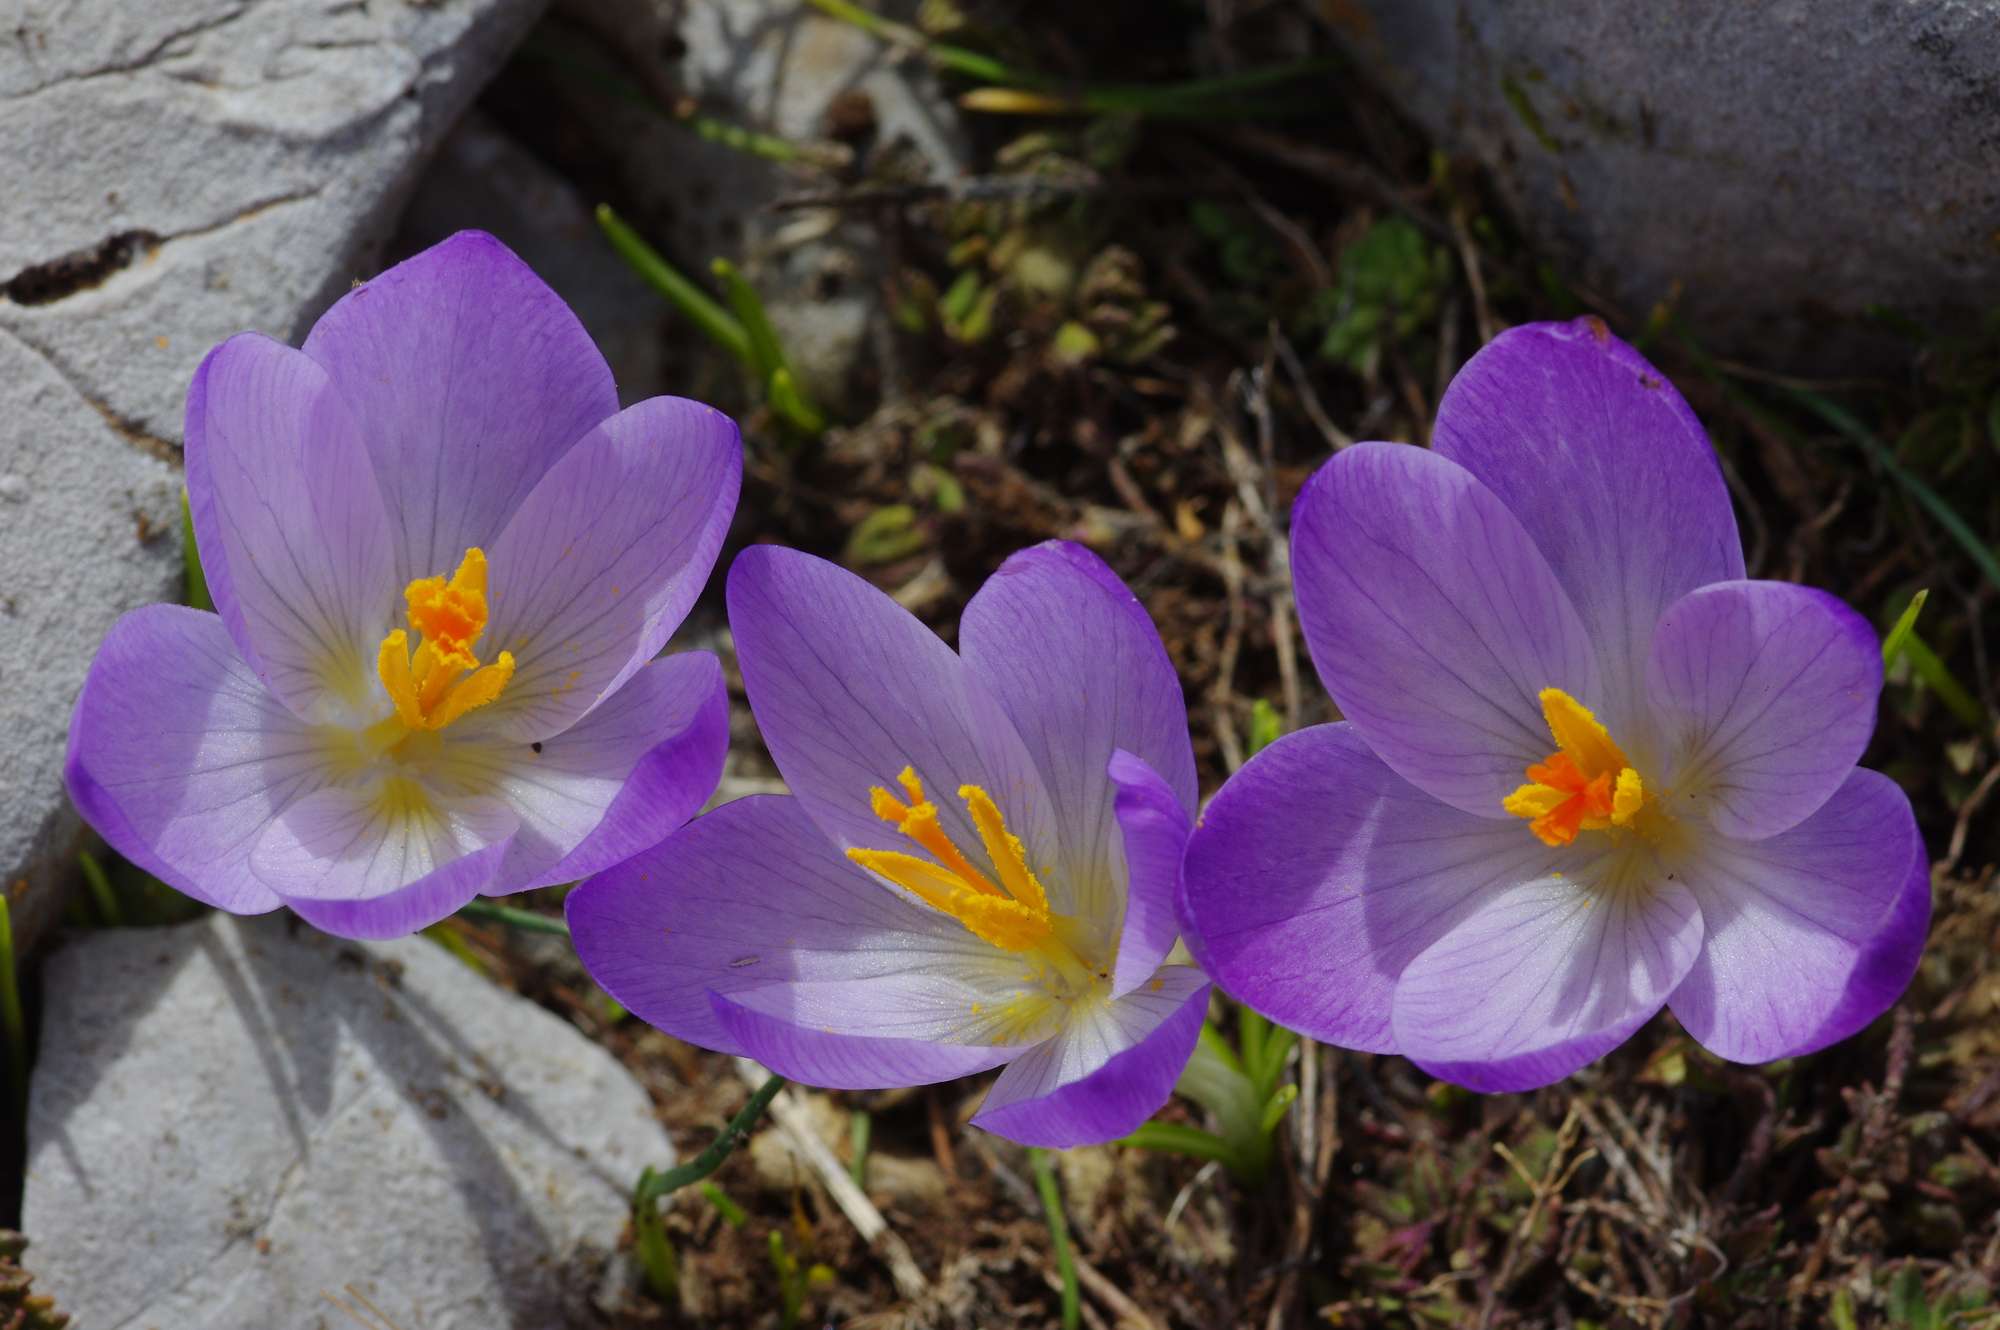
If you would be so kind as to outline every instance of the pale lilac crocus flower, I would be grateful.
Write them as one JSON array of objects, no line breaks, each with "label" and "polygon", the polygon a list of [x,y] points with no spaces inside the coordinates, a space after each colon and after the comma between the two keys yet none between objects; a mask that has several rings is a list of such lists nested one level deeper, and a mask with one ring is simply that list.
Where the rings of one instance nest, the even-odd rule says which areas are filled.
[{"label": "pale lilac crocus flower", "polygon": [[727,584],[731,626],[753,712],[790,793],[725,803],[641,856],[582,883],[567,901],[576,949],[593,975],[619,1002],[664,1031],[703,1047],[751,1057],[790,1078],[825,1088],[878,1088],[944,1081],[1005,1064],[974,1123],[1023,1143],[1056,1147],[1105,1140],[1135,1129],[1164,1102],[1194,1047],[1209,986],[1196,969],[1163,963],[1176,935],[1172,898],[1197,789],[1182,691],[1155,629],[1134,596],[1093,554],[1058,541],[1015,554],[973,597],[962,616],[958,654],[868,582],[825,561],[774,546],[749,549],[736,560]]},{"label": "pale lilac crocus flower", "polygon": [[706,581],[734,509],[742,464],[735,426],[695,401],[657,397],[620,411],[608,366],[566,305],[491,236],[458,234],[342,296],[297,350],[254,333],[230,338],[202,361],[189,393],[184,456],[193,523],[216,613],[163,605],[134,610],[113,627],[92,666],[72,718],[66,782],[81,813],[125,857],[195,899],[243,915],[288,906],[321,929],[356,938],[405,935],[485,895],[569,881],[653,844],[684,822],[715,788],[727,740],[726,697],[716,659],[700,652],[654,660]]},{"label": "pale lilac crocus flower", "polygon": [[1855,766],[1873,730],[1882,678],[1880,643],[1863,619],[1824,591],[1746,577],[1729,495],[1710,444],[1686,403],[1653,367],[1594,320],[1513,329],[1474,356],[1441,401],[1431,449],[1372,443],[1341,451],[1311,479],[1294,508],[1292,544],[1300,619],[1320,676],[1347,720],[1290,734],[1249,762],[1215,797],[1188,849],[1181,909],[1191,948],[1225,989],[1278,1022],[1341,1047],[1405,1055],[1433,1074],[1481,1091],[1523,1090],[1555,1081],[1615,1047],[1665,1005],[1702,1045],[1728,1060],[1757,1062],[1810,1052],[1854,1033],[1893,1002],[1913,974],[1931,909],[1927,858],[1907,798],[1891,779]]}]

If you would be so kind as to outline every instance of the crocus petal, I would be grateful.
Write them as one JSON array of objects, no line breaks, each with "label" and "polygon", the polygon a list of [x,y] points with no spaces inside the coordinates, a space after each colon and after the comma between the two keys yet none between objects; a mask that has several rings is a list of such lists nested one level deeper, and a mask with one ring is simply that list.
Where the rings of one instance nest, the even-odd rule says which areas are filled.
[{"label": "crocus petal", "polygon": [[[796,1037],[775,1028],[808,1013],[787,989],[730,1026],[720,1020],[710,994],[741,1001],[764,989],[796,984],[850,984],[850,995],[867,1004],[866,981],[882,977],[893,1001],[902,975],[933,975],[929,996],[949,1018],[962,1022],[972,1004],[995,1000],[994,991],[952,976],[975,969],[993,951],[950,920],[904,899],[850,864],[826,839],[795,798],[762,795],[729,803],[687,825],[656,847],[583,882],[568,896],[566,908],[576,950],[595,980],[621,1003],[657,1028],[704,1047],[757,1057],[779,1071],[786,1055],[777,1044]],[[935,1079],[958,1075],[961,1063],[995,1066],[1013,1050],[969,1054],[966,1043],[929,1043],[894,1037],[899,1068],[944,1068]],[[862,1059],[864,1042],[835,1043],[844,1058]],[[924,1013],[899,1010],[901,1016],[922,1021]],[[880,1080],[877,1085],[916,1083],[920,1081]],[[824,1030],[805,1032],[807,1046]],[[942,1032],[934,1021],[924,1032]]]},{"label": "crocus petal", "polygon": [[955,1044],[916,1039],[832,1033],[812,1029],[749,1008],[717,993],[709,998],[720,1024],[745,1055],[793,1081],[826,1089],[859,1090],[933,1084],[975,1074],[1001,1064],[1018,1053],[1018,1048]]},{"label": "crocus petal", "polygon": [[1439,404],[1432,447],[1476,475],[1519,519],[1567,592],[1600,656],[1606,693],[1596,707],[1615,735],[1628,732],[1654,627],[1667,605],[1700,585],[1744,577],[1741,546],[1728,493],[1713,449],[1692,411],[1667,379],[1593,317],[1566,324],[1537,324],[1509,329],[1473,356],[1455,378]]},{"label": "crocus petal", "polygon": [[1192,967],[1168,966],[1126,997],[1081,1008],[1061,1033],[1010,1062],[990,1090],[973,1124],[1025,1145],[1055,1148],[1101,1143],[1134,1131],[1164,1104],[1191,1055],[1206,1011],[1209,983]]},{"label": "crocus petal", "polygon": [[[1050,794],[1061,840],[1061,878],[1071,897],[1063,912],[1116,929],[1124,867],[1113,811],[1115,788],[1104,776],[1114,751],[1124,749],[1153,769],[1191,817],[1198,792],[1185,703],[1176,673],[1150,618],[1133,594],[1097,556],[1075,544],[1055,540],[1012,555],[969,601],[960,620],[959,641],[965,665],[994,693],[1015,725]],[[1132,982],[1151,974],[1157,957]]]},{"label": "crocus petal", "polygon": [[[503,858],[519,822],[511,810],[494,798],[448,797],[425,791],[413,806],[373,782],[363,785],[330,787],[299,798],[264,829],[251,853],[251,870],[290,905],[343,902],[351,906],[336,925],[317,925],[350,936],[391,937],[424,927],[463,905],[485,885]],[[444,873],[469,857],[475,861]]]},{"label": "crocus petal", "polygon": [[569,308],[527,266],[490,235],[463,231],[348,292],[318,321],[303,346],[306,354],[323,365],[353,412],[369,448],[390,518],[395,586],[455,569],[467,547],[488,547],[544,473],[587,432],[619,409],[609,367]]},{"label": "crocus petal", "polygon": [[1521,784],[1525,767],[1548,756],[1553,744],[1538,699],[1543,688],[1558,687],[1590,707],[1601,692],[1595,658],[1576,612],[1522,526],[1491,491],[1458,465],[1422,448],[1364,443],[1339,453],[1312,478],[1295,506],[1292,541],[1300,621],[1320,676],[1343,713],[1378,756],[1413,785],[1467,812],[1498,818],[1504,797]]},{"label": "crocus petal", "polygon": [[237,914],[255,914],[277,908],[280,899],[250,870],[253,839],[272,817],[325,783],[330,769],[323,743],[265,687],[239,654],[219,617],[183,607],[161,605],[134,610],[115,623],[94,660],[72,715],[65,776],[70,795],[84,818],[124,857],[194,899]]},{"label": "crocus petal", "polygon": [[1393,997],[1392,1020],[1399,1050],[1432,1074],[1480,1092],[1519,1091],[1551,1084],[1619,1045],[1660,1008],[1693,965],[1702,943],[1703,920],[1693,897],[1682,883],[1664,878],[1642,885],[1611,886],[1596,878],[1619,853],[1611,850],[1591,868],[1534,878],[1482,896],[1476,909],[1405,967]]},{"label": "crocus petal", "polygon": [[441,865],[416,880],[380,896],[360,898],[285,897],[285,904],[308,923],[325,932],[356,939],[375,940],[408,936],[454,913],[479,894],[505,856],[509,843],[503,838]]},{"label": "crocus petal", "polygon": [[1699,958],[1671,997],[1671,1007],[1689,1033],[1718,1056],[1747,1063],[1805,1054],[1849,1036],[1893,1004],[1913,975],[1929,920],[1930,868],[1908,799],[1893,781],[1873,771],[1857,770],[1817,812],[1785,833],[1752,842],[1711,837],[1685,875],[1703,914],[1706,934]]},{"label": "crocus petal", "polygon": [[705,584],[734,511],[741,473],[741,446],[735,423],[712,408],[686,399],[661,397],[641,402],[601,424],[550,468],[493,544],[488,599],[492,611],[481,654],[513,653],[516,671],[498,700],[475,714],[480,722],[525,742],[557,734],[583,716],[661,650]]},{"label": "crocus petal", "polygon": [[1845,782],[1873,732],[1883,673],[1880,643],[1867,622],[1835,597],[1810,588],[1780,582],[1740,581],[1705,586],[1674,603],[1662,617],[1652,649],[1648,691],[1664,744],[1671,750],[1669,783],[1705,808],[1709,821],[1726,836],[1755,840],[1784,831],[1811,815]]},{"label": "crocus petal", "polygon": [[[735,559],[728,578],[729,616],[744,682],[764,740],[789,787],[815,821],[837,844],[909,852],[910,844],[870,810],[870,788],[896,789],[896,778],[906,765],[915,768],[948,836],[974,856],[982,842],[956,791],[969,783],[989,792],[1035,867],[1062,863],[1052,804],[1027,749],[997,699],[946,645],[889,597],[853,574],[830,563],[789,549],[759,545]],[[1059,913],[1063,874],[1043,884]]]},{"label": "crocus petal", "polygon": [[1517,822],[1498,822],[1459,811],[1414,788],[1377,759],[1349,724],[1310,727],[1278,739],[1233,775],[1211,801],[1190,840],[1183,869],[1182,922],[1191,951],[1225,991],[1278,1023],[1326,1043],[1371,1052],[1398,1052],[1390,1016],[1395,985],[1404,968],[1489,897],[1547,871],[1554,855]]},{"label": "crocus petal", "polygon": [[721,776],[728,740],[727,694],[718,660],[707,652],[689,652],[662,658],[643,668],[579,724],[546,741],[531,744],[477,738],[448,744],[430,777],[450,789],[492,795],[511,807],[523,822],[505,863],[485,891],[502,894],[573,881],[611,866],[661,841],[697,812],[715,790]]},{"label": "crocus petal", "polygon": [[378,645],[396,609],[387,518],[362,436],[323,368],[302,353],[257,334],[241,334],[211,351],[196,372],[187,403],[185,455],[190,507],[211,595],[243,658],[292,709],[308,719],[329,720],[365,704]]},{"label": "crocus petal", "polygon": [[1193,823],[1175,790],[1148,763],[1121,749],[1112,756],[1107,773],[1116,790],[1114,814],[1121,833],[1128,880],[1123,925],[1110,984],[1113,998],[1122,997],[1149,979],[1171,950],[1179,931],[1176,905],[1182,860]]}]

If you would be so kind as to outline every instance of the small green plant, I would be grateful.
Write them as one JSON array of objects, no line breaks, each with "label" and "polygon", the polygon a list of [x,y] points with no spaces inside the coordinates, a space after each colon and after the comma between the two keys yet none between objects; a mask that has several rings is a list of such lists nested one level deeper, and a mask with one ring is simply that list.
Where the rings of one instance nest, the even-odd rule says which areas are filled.
[{"label": "small green plant", "polygon": [[632,1225],[634,1237],[634,1252],[650,1292],[663,1301],[671,1301],[677,1296],[679,1272],[677,1254],[666,1233],[661,1210],[656,1203],[642,1198],[657,1174],[649,1167],[642,1172],[635,1195]]},{"label": "small green plant", "polygon": [[1245,747],[1245,757],[1252,757],[1278,739],[1283,731],[1282,721],[1275,707],[1267,699],[1259,698],[1253,702],[1248,735]]},{"label": "small green plant", "polygon": [[[1983,1290],[1945,1291],[1933,1296],[1926,1290],[1923,1274],[1914,1261],[1900,1266],[1888,1282],[1885,1324],[1905,1330],[1956,1330],[1979,1326],[1991,1327],[1998,1320],[1989,1313],[1973,1318],[1988,1307],[1989,1297]],[[1835,1323],[1855,1324],[1851,1298],[1844,1310],[1836,1306]]]},{"label": "small green plant", "polygon": [[1218,1126],[1215,1132],[1175,1123],[1148,1122],[1123,1140],[1122,1144],[1220,1161],[1240,1181],[1255,1184],[1265,1176],[1272,1157],[1275,1131],[1298,1094],[1297,1084],[1282,1080],[1286,1061],[1299,1037],[1246,1007],[1236,1006],[1237,1044],[1233,1048],[1212,1022],[1204,1023],[1192,1058],[1176,1085],[1176,1092],[1209,1110]]},{"label": "small green plant", "polygon": [[716,1211],[721,1218],[733,1228],[741,1229],[747,1225],[749,1217],[744,1209],[712,1182],[704,1180],[697,1189]]},{"label": "small green plant", "polygon": [[1386,344],[1411,337],[1435,321],[1441,299],[1451,282],[1451,259],[1406,217],[1394,216],[1376,221],[1340,254],[1338,282],[1327,304],[1319,354],[1365,377],[1372,377]]},{"label": "small green plant", "polygon": [[773,1229],[768,1237],[769,1257],[778,1282],[781,1330],[794,1330],[799,1325],[806,1298],[811,1291],[832,1286],[838,1277],[828,1265],[817,1262],[805,1266],[789,1249],[780,1230]]}]

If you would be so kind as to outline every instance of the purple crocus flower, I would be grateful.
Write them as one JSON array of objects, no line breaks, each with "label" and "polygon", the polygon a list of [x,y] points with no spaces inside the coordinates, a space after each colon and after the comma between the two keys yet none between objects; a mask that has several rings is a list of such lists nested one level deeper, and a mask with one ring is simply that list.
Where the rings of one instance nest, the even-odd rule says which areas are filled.
[{"label": "purple crocus flower", "polygon": [[658,397],[620,411],[608,367],[565,304],[491,236],[463,232],[347,293],[315,326],[301,351],[251,333],[229,339],[205,358],[190,389],[185,442],[187,483],[198,544],[217,614],[164,604],[133,611],[114,625],[93,664],[72,718],[66,779],[77,808],[120,853],[186,894],[235,914],[288,906],[322,929],[352,937],[398,936],[440,919],[481,893],[500,894],[574,879],[655,843],[696,811],[718,782],[728,733],[718,662],[700,652],[654,660],[705,582],[734,509],[741,467],[738,433],[728,418],[697,402]]},{"label": "purple crocus flower", "polygon": [[704,1047],[751,1057],[794,1080],[830,1088],[877,1088],[938,1082],[1006,1064],[974,1123],[1026,1144],[1061,1146],[1105,1140],[1135,1128],[1164,1102],[1195,1045],[1209,985],[1193,967],[1162,964],[1176,937],[1173,894],[1197,791],[1184,700],[1156,630],[1130,591],[1091,553],[1059,541],[1013,555],[965,607],[956,654],[887,596],[838,566],[788,549],[757,546],[737,558],[727,582],[730,619],[746,688],[764,739],[793,794],[742,798],[700,818],[649,852],[583,883],[567,901],[576,949],[595,978],[624,1005],[664,1031]]},{"label": "purple crocus flower", "polygon": [[1342,451],[1312,478],[1294,509],[1292,544],[1300,618],[1319,674],[1347,721],[1290,734],[1249,762],[1215,797],[1189,847],[1181,906],[1191,948],[1223,987],[1273,1019],[1338,1046],[1405,1055],[1433,1074],[1481,1091],[1523,1090],[1555,1081],[1618,1045],[1665,1004],[1706,1048],[1731,1061],[1761,1061],[1810,1052],[1854,1033],[1894,1001],[1912,975],[1930,916],[1928,864],[1907,798],[1889,778],[1855,767],[1873,728],[1883,671],[1878,640],[1865,622],[1833,596],[1793,584],[1747,580],[1729,496],[1708,440],[1683,399],[1643,358],[1590,319],[1512,329],[1474,357],[1444,395],[1430,450],[1371,442]]}]

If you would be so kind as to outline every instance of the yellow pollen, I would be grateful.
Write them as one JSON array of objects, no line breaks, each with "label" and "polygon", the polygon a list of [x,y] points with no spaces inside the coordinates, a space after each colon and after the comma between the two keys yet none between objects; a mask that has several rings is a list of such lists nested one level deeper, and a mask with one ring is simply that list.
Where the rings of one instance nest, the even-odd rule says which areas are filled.
[{"label": "yellow pollen", "polygon": [[1000,879],[999,884],[975,866],[945,833],[913,767],[906,767],[897,778],[908,802],[881,786],[870,789],[871,810],[932,856],[931,860],[899,852],[856,848],[847,850],[848,858],[958,921],[979,938],[1008,951],[1026,951],[1042,947],[1055,932],[1045,891],[1029,867],[1022,842],[1006,829],[1003,815],[989,795],[978,786],[964,785],[958,789]]},{"label": "yellow pollen", "polygon": [[493,662],[482,667],[472,648],[488,621],[486,556],[480,548],[469,548],[449,581],[441,576],[416,579],[405,588],[407,618],[421,640],[412,653],[409,632],[398,628],[385,636],[378,651],[378,674],[402,724],[410,730],[439,730],[499,697],[516,668],[511,653],[503,651]]},{"label": "yellow pollen", "polygon": [[1529,820],[1531,832],[1550,847],[1569,845],[1584,830],[1603,831],[1630,826],[1646,806],[1646,792],[1640,775],[1590,710],[1559,688],[1545,688],[1539,695],[1545,719],[1558,747],[1546,760],[1526,767],[1527,782],[1502,801],[1505,812]]}]

